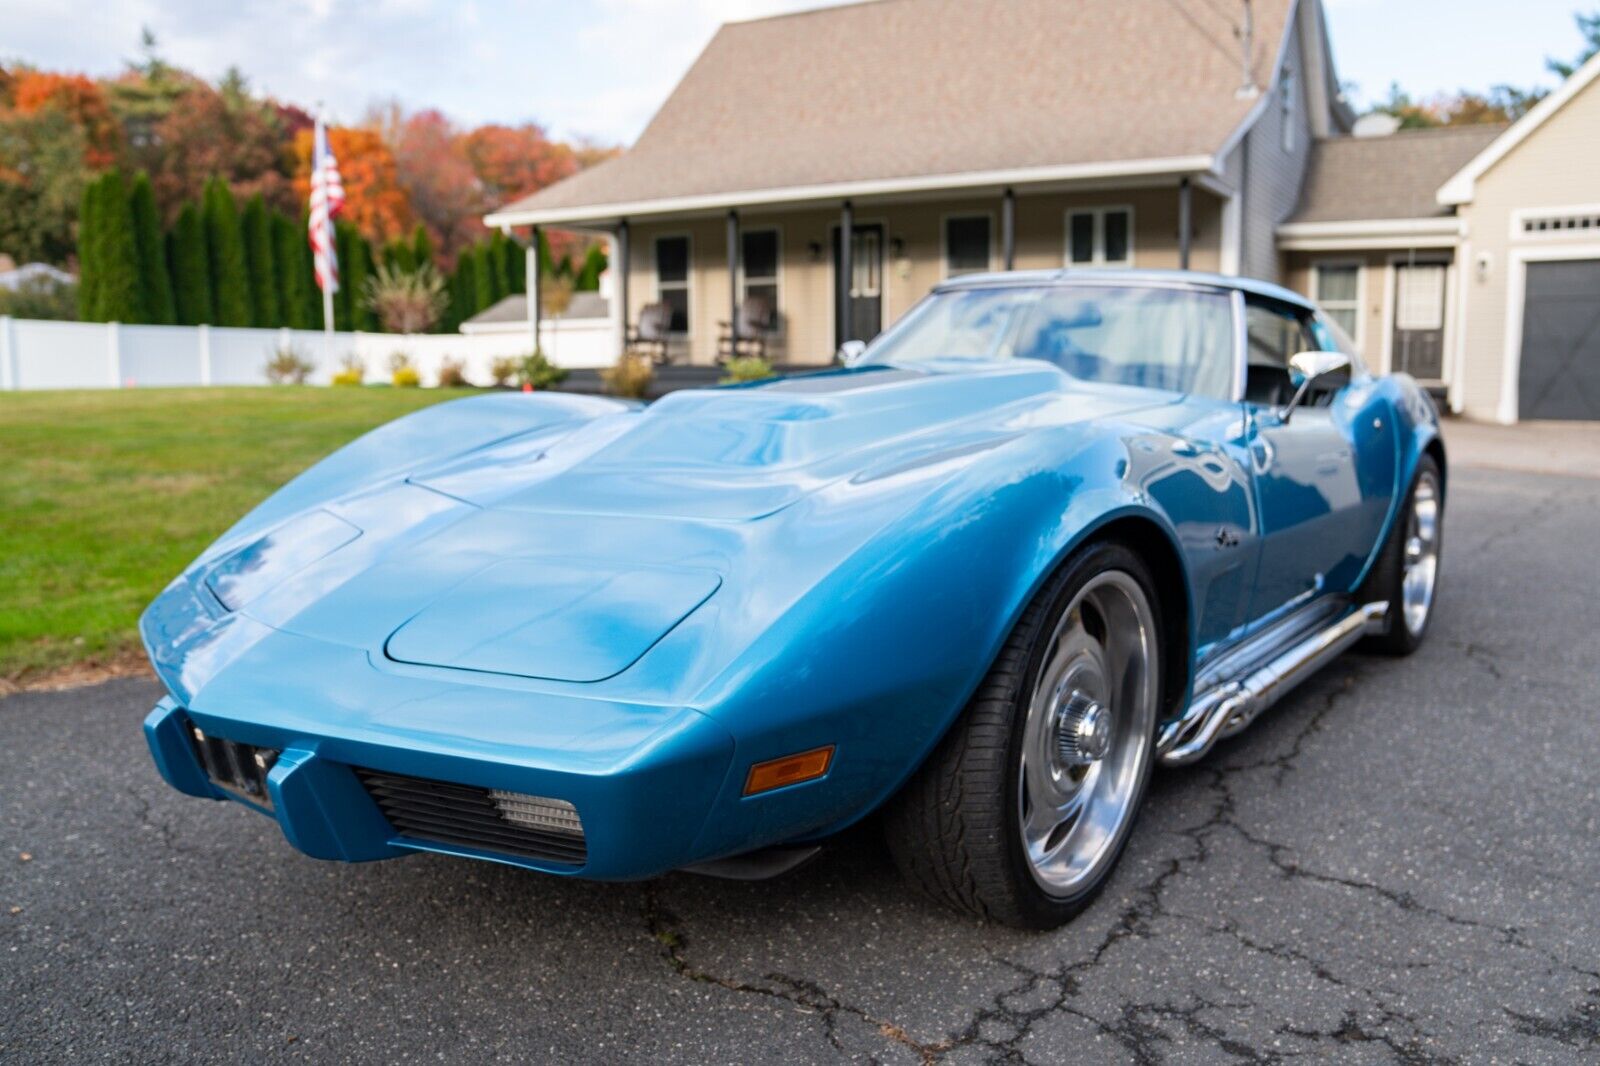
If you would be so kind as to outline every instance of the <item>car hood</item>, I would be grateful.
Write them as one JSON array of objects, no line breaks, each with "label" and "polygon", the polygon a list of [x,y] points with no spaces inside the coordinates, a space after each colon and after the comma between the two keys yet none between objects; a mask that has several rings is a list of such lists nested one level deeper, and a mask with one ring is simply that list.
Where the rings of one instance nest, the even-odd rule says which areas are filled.
[{"label": "car hood", "polygon": [[585,685],[621,675],[673,631],[694,630],[703,640],[677,652],[682,671],[718,658],[707,643],[736,644],[764,627],[850,553],[963,465],[1035,429],[1076,425],[1169,401],[1147,390],[1076,385],[1051,366],[1018,363],[957,374],[884,368],[836,371],[745,387],[676,392],[644,409],[611,411],[579,424],[516,435],[447,462],[414,465],[409,473],[305,511],[241,547],[203,561],[189,577],[226,613],[236,612],[271,629],[357,647],[397,668],[445,668]]}]

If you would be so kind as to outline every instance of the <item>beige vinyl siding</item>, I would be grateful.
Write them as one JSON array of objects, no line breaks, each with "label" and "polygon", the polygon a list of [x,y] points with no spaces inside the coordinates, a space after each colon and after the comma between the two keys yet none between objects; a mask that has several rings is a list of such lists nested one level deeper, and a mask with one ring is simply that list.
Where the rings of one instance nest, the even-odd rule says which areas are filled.
[{"label": "beige vinyl siding", "polygon": [[[1504,385],[1507,378],[1515,380],[1520,352],[1520,337],[1506,337],[1507,317],[1514,273],[1523,269],[1512,261],[1517,254],[1600,246],[1600,234],[1581,235],[1549,234],[1512,236],[1512,218],[1517,211],[1600,204],[1600,81],[1593,81],[1477,180],[1473,202],[1460,208],[1467,225],[1468,243],[1461,255],[1465,279],[1457,288],[1467,296],[1459,350],[1460,383],[1453,399],[1469,416],[1484,419],[1515,419],[1514,399]],[[1474,263],[1483,255],[1489,256],[1486,274],[1480,277]]]},{"label": "beige vinyl siding", "polygon": [[1360,268],[1357,286],[1358,311],[1360,323],[1357,340],[1361,356],[1367,367],[1376,372],[1385,372],[1387,345],[1385,337],[1390,319],[1388,305],[1392,297],[1393,284],[1389,273],[1390,253],[1374,251],[1354,252],[1286,252],[1283,285],[1311,299],[1316,299],[1315,266],[1321,263],[1355,265]]},{"label": "beige vinyl siding", "polygon": [[[780,239],[779,311],[781,327],[768,348],[774,362],[826,365],[834,356],[833,228],[840,222],[838,210],[803,209],[743,212],[740,223],[747,228],[777,228]],[[1017,194],[1016,208],[1016,265],[1018,269],[1055,269],[1065,265],[1067,212],[1075,209],[1126,206],[1133,210],[1133,266],[1170,270],[1178,268],[1178,190],[1169,186],[1082,193]],[[1001,270],[1000,198],[986,197],[855,205],[855,224],[885,226],[883,325],[891,324],[944,278],[942,224],[947,215],[991,214],[994,234],[991,270]],[[628,321],[636,323],[640,310],[655,298],[654,243],[658,236],[682,234],[690,237],[690,336],[674,345],[673,360],[707,364],[715,359],[718,324],[730,317],[725,220],[720,216],[632,225]],[[1191,268],[1199,271],[1217,271],[1220,262],[1221,202],[1197,188],[1193,194],[1195,233],[1191,248]]]},{"label": "beige vinyl siding", "polygon": [[[1242,275],[1277,282],[1280,276],[1280,264],[1276,241],[1276,228],[1294,212],[1299,202],[1313,141],[1307,90],[1308,77],[1299,33],[1291,33],[1260,117],[1240,145],[1244,206],[1240,267]],[[1290,151],[1284,148],[1284,119],[1277,77],[1285,65],[1292,69],[1294,135]],[[1305,5],[1298,17],[1305,18],[1310,5]]]}]

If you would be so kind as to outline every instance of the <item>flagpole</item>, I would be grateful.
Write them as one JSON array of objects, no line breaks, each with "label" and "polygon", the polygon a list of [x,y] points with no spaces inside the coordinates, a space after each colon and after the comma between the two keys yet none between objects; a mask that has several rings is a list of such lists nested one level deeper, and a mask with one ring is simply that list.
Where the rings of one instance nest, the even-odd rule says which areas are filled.
[{"label": "flagpole", "polygon": [[[321,286],[326,350],[325,354],[331,366],[333,356],[334,336],[334,318],[332,286],[328,282],[328,278],[324,275]],[[325,144],[326,130],[322,105],[319,100],[315,124],[314,145],[319,146]],[[326,248],[333,250],[334,229],[331,214],[325,207],[323,219],[323,233]],[[313,167],[319,166],[320,161],[314,158]]]}]

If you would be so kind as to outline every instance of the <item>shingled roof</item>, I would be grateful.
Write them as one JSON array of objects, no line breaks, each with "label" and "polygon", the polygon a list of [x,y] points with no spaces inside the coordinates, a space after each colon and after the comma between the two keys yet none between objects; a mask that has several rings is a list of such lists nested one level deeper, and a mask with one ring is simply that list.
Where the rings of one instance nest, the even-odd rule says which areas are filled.
[{"label": "shingled roof", "polygon": [[1289,224],[1343,221],[1427,218],[1451,213],[1435,199],[1441,186],[1508,128],[1503,123],[1396,132],[1387,136],[1332,138],[1318,141],[1314,147],[1300,206]]},{"label": "shingled roof", "polygon": [[[502,209],[490,221],[610,205],[625,205],[928,176],[1004,173],[1079,164],[1151,163],[1209,161],[1237,131],[1258,100],[1237,93],[1242,77],[1233,23],[1237,5],[1190,0],[874,0],[722,26],[630,151]],[[1268,86],[1294,0],[1255,0],[1254,78]]]}]

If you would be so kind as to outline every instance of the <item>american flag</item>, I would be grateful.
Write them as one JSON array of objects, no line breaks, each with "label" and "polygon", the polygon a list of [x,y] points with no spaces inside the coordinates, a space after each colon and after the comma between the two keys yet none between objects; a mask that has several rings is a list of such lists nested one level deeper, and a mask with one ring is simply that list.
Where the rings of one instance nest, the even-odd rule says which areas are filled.
[{"label": "american flag", "polygon": [[319,288],[327,295],[339,290],[338,262],[334,241],[333,220],[344,207],[345,197],[336,161],[328,142],[326,126],[319,116],[315,125],[308,228],[310,245],[313,251],[314,271]]}]

